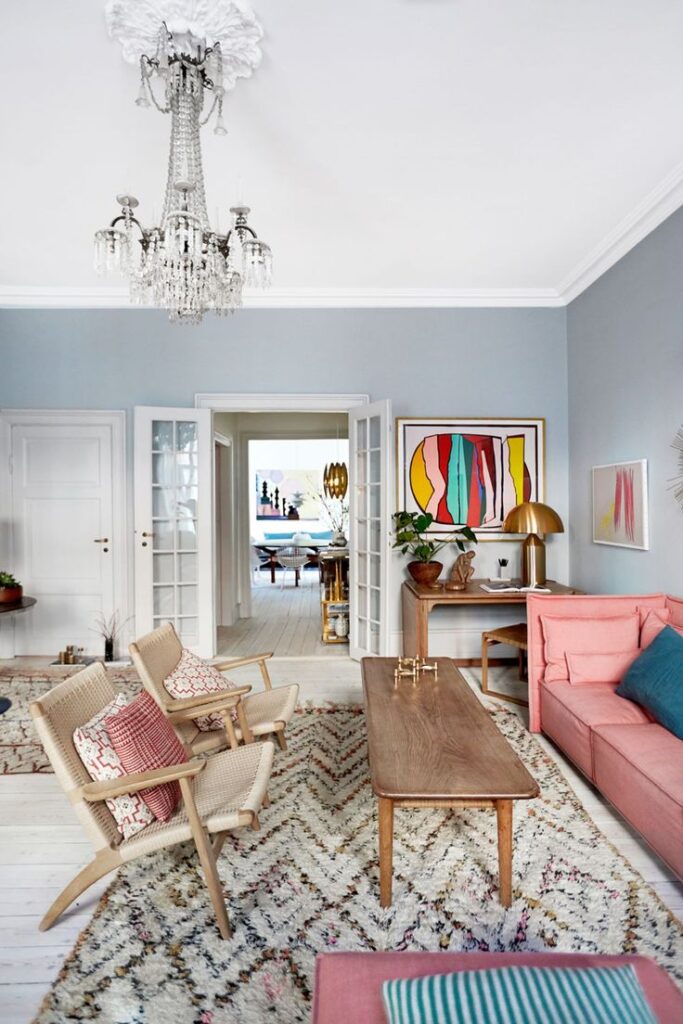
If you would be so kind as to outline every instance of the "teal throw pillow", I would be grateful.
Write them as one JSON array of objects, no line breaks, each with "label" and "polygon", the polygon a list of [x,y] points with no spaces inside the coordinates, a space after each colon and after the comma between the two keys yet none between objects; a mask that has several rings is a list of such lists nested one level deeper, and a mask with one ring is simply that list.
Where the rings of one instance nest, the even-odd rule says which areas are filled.
[{"label": "teal throw pillow", "polygon": [[657,721],[679,738],[683,740],[683,638],[668,624],[631,665],[616,690],[617,695],[636,702],[650,712]]}]

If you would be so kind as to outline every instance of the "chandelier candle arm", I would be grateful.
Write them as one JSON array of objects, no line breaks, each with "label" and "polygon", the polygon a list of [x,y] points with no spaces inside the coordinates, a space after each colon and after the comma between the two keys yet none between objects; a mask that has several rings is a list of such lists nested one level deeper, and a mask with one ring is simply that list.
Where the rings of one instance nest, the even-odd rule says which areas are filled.
[{"label": "chandelier candle arm", "polygon": [[[231,207],[232,227],[224,236],[211,228],[207,210],[199,128],[215,116],[214,133],[221,136],[228,134],[222,117],[226,83],[232,85],[237,74],[251,73],[237,70],[239,42],[234,33],[246,32],[251,46],[263,33],[251,14],[239,4],[239,18],[231,23],[232,34],[218,39],[209,26],[176,17],[158,25],[153,54],[139,53],[140,86],[136,104],[144,108],[153,104],[158,111],[171,114],[171,130],[165,195],[160,225],[145,229],[133,213],[139,202],[129,194],[116,196],[122,210],[105,229],[95,233],[95,268],[100,275],[120,270],[129,279],[131,302],[167,308],[171,320],[200,322],[205,312],[227,313],[241,306],[243,286],[269,287],[272,271],[272,252],[248,223],[249,206]],[[109,4],[110,28],[127,51],[124,18],[130,5],[121,0]],[[231,55],[233,78],[227,75],[223,57],[226,45]],[[154,93],[153,81],[157,79],[165,92],[163,104]],[[207,115],[202,118],[206,92],[213,96]],[[238,5],[224,0],[217,5],[236,10]],[[139,16],[147,4],[130,8]],[[150,26],[145,22],[146,38],[150,38]],[[176,11],[183,0],[171,4]]]}]

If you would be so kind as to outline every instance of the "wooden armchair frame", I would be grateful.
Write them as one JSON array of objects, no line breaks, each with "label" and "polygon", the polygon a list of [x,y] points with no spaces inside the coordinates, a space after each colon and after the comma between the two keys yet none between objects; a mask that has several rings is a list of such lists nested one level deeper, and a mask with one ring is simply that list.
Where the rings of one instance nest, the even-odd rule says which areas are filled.
[{"label": "wooden armchair frame", "polygon": [[[229,831],[241,827],[259,828],[258,810],[267,802],[266,791],[274,754],[272,742],[222,752],[209,757],[196,757],[187,762],[151,771],[126,775],[102,782],[92,782],[74,747],[72,738],[75,728],[91,718],[114,699],[115,692],[102,665],[98,662],[61,683],[29,706],[35,725],[58,779],[95,848],[95,858],[76,875],[55,900],[39,924],[40,931],[48,930],[67,908],[96,881],[123,864],[154,851],[193,839],[204,874],[221,936],[226,939],[232,934],[216,862]],[[155,821],[128,840],[123,839],[105,803],[108,798],[141,791],[155,785],[176,780],[180,783],[182,805],[167,823]],[[224,809],[235,805],[236,795],[240,810]],[[202,803],[209,809],[203,813],[199,810]]]},{"label": "wooden armchair frame", "polygon": [[[251,684],[215,693],[173,700],[164,686],[164,681],[176,667],[182,655],[183,648],[172,624],[167,623],[129,645],[130,654],[144,686],[177,727],[189,750],[196,754],[219,749],[227,745],[234,749],[241,742],[250,743],[256,738],[274,737],[282,751],[288,749],[284,730],[294,711],[298,697],[298,685],[273,688],[267,664],[272,651],[211,664],[213,668],[222,673],[251,665],[258,665],[265,689],[254,695]],[[225,728],[225,735],[220,731],[200,731],[195,724],[196,720],[214,711],[221,712]],[[233,722],[231,712],[234,707],[237,713],[237,725]]]}]

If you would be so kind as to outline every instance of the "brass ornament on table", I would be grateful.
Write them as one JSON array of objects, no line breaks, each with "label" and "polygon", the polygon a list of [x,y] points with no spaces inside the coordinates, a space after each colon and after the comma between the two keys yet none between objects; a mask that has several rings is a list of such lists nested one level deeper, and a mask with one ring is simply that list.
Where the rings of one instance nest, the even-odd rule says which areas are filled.
[{"label": "brass ornament on table", "polygon": [[475,551],[467,551],[459,554],[450,572],[447,580],[444,585],[445,589],[451,591],[461,591],[466,589],[467,584],[474,574],[473,560],[475,555]]},{"label": "brass ornament on table", "polygon": [[412,679],[413,685],[417,685],[418,679],[424,672],[433,673],[435,681],[438,679],[438,662],[428,664],[424,657],[397,657],[397,666],[394,672],[394,687],[397,688],[399,683],[402,678],[408,678]]},{"label": "brass ornament on table", "polygon": [[558,514],[548,505],[538,502],[529,502],[520,503],[508,513],[503,525],[503,531],[513,533],[528,534],[522,545],[522,558],[521,577],[523,586],[544,585],[546,581],[545,544],[543,539],[537,534],[556,533],[564,532],[564,526]]},{"label": "brass ornament on table", "polygon": [[346,495],[348,488],[348,470],[345,463],[333,462],[325,466],[323,477],[323,485],[325,493],[329,498],[343,499]]}]

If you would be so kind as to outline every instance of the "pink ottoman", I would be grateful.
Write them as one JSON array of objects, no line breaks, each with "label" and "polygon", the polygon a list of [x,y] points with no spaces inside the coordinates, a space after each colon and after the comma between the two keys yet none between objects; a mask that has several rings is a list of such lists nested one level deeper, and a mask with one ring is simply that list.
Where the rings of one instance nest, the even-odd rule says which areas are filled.
[{"label": "pink ottoman", "polygon": [[504,952],[500,953],[400,952],[354,953],[337,952],[317,955],[312,1024],[387,1024],[381,997],[381,982],[394,978],[409,978],[467,970],[509,966],[576,967],[633,965],[650,1006],[662,1024],[671,1024],[683,1020],[683,995],[665,971],[648,958],[640,956],[563,953]]}]

